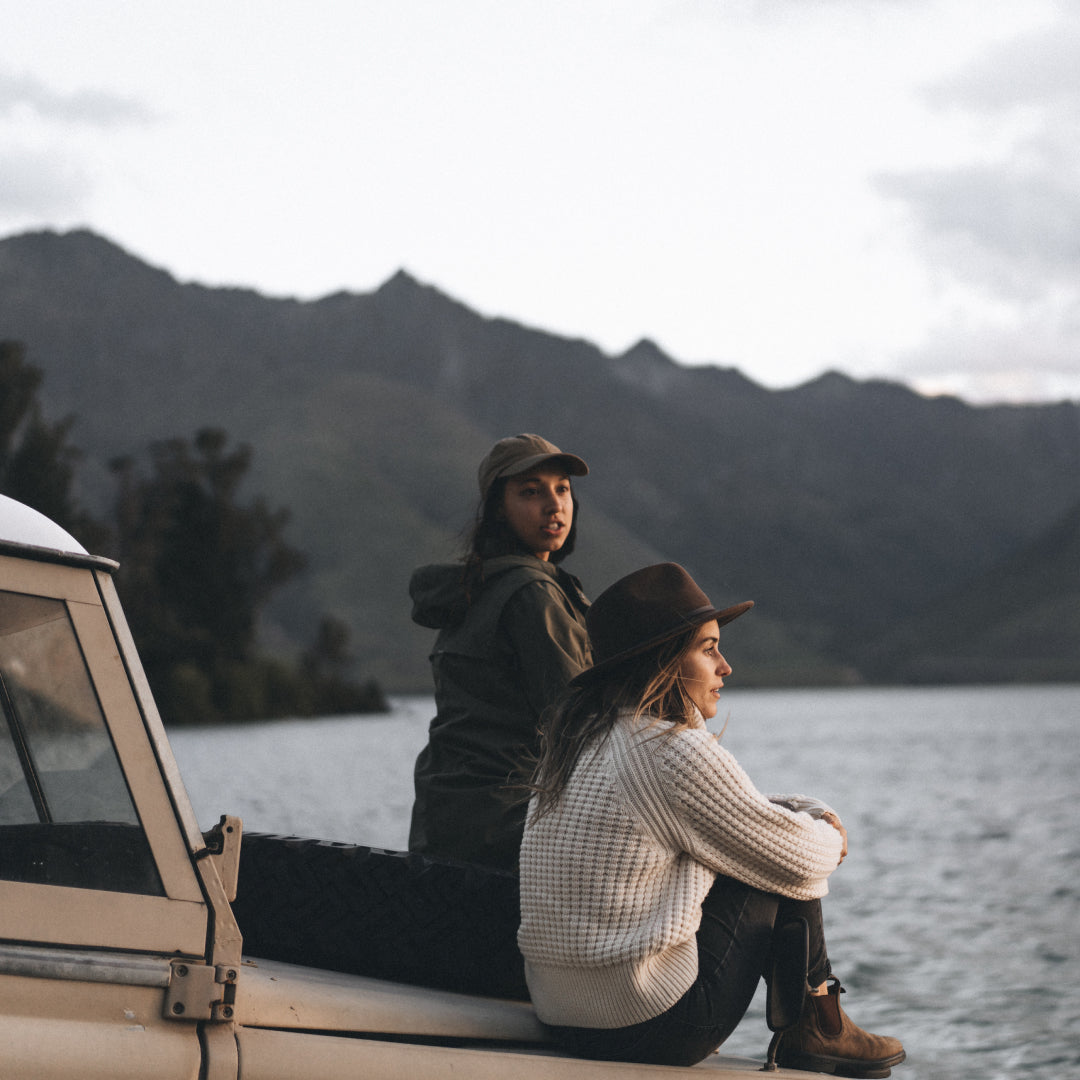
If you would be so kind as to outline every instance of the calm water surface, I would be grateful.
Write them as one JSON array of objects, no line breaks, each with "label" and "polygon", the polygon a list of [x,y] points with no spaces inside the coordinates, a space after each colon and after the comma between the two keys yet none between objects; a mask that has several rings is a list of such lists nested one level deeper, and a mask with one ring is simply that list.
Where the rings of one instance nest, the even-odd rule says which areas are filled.
[{"label": "calm water surface", "polygon": [[[1080,839],[1074,807],[1080,774],[1080,686],[1059,687],[768,691],[726,691],[713,730],[728,722],[722,739],[763,791],[814,794],[838,808],[850,833],[850,856],[834,875],[824,907],[833,967],[847,987],[844,1008],[864,1027],[903,1038],[910,1060],[893,1073],[900,1080],[1003,1080],[1014,1077],[1080,1078]],[[270,723],[240,728],[177,730],[169,733],[200,823],[207,828],[224,812],[241,814],[245,828],[404,848],[411,800],[411,769],[433,711],[430,698],[400,698],[390,716]],[[760,996],[725,1048],[731,1053],[763,1057],[768,1039]]]}]

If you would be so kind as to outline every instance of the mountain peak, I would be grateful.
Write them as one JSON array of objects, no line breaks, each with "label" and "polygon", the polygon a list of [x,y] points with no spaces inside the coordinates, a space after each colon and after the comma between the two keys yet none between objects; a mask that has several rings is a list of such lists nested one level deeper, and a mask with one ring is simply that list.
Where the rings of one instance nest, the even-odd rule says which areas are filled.
[{"label": "mountain peak", "polygon": [[437,292],[434,287],[423,283],[405,269],[400,267],[375,290],[375,295],[386,298],[400,297],[424,293]]},{"label": "mountain peak", "polygon": [[399,268],[380,288],[421,287],[420,282],[404,268]]},{"label": "mountain peak", "polygon": [[166,271],[150,266],[115,243],[86,228],[75,228],[64,232],[49,229],[27,232],[0,240],[0,269],[6,261],[19,267],[20,272],[39,275],[41,279],[73,281],[86,280],[99,282],[157,278],[160,283],[175,284],[175,278]]},{"label": "mountain peak", "polygon": [[656,364],[664,367],[675,365],[675,361],[651,338],[643,337],[618,359],[622,362],[630,362],[640,364]]},{"label": "mountain peak", "polygon": [[805,382],[794,388],[797,393],[808,393],[822,397],[845,397],[857,389],[859,385],[848,376],[834,369],[830,369],[817,376]]}]

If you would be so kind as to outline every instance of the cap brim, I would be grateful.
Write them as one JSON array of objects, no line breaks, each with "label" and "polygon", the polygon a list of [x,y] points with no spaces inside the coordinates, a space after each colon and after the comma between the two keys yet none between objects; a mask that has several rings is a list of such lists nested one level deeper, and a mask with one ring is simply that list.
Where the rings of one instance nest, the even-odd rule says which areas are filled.
[{"label": "cap brim", "polygon": [[628,661],[692,628],[700,626],[715,619],[721,628],[751,609],[754,605],[754,601],[746,601],[723,609],[708,608],[694,614],[678,625],[634,647],[606,659],[582,671],[569,682],[570,687],[581,687]]},{"label": "cap brim", "polygon": [[558,461],[564,465],[568,474],[574,476],[583,476],[588,474],[589,469],[585,461],[576,455],[561,452],[554,454],[540,454],[521,459],[506,469],[499,472],[497,478],[515,476],[534,468],[539,464],[550,461]]}]

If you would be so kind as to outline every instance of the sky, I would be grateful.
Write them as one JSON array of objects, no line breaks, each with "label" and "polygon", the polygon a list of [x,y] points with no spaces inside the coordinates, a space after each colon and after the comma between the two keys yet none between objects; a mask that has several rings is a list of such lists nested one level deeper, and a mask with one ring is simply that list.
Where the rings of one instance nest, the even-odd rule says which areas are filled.
[{"label": "sky", "polygon": [[926,394],[954,393],[976,404],[1080,399],[1080,0],[185,0],[0,0],[0,235],[88,227],[179,279],[309,299],[340,290],[370,292],[401,268],[482,313],[591,342],[615,356],[647,337],[677,361],[734,367],[771,389],[799,385],[828,370],[903,382]]}]

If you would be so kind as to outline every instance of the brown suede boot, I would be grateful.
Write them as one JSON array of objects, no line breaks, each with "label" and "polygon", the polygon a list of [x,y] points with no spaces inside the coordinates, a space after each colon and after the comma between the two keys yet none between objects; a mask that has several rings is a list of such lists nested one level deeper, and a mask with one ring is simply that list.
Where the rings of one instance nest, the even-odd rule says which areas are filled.
[{"label": "brown suede boot", "polygon": [[892,1066],[904,1061],[906,1054],[899,1040],[869,1033],[855,1025],[839,1005],[839,994],[844,992],[837,979],[832,978],[827,995],[807,995],[799,1024],[781,1034],[775,1060],[781,1067],[833,1074],[844,1077],[881,1079],[890,1076]]}]

